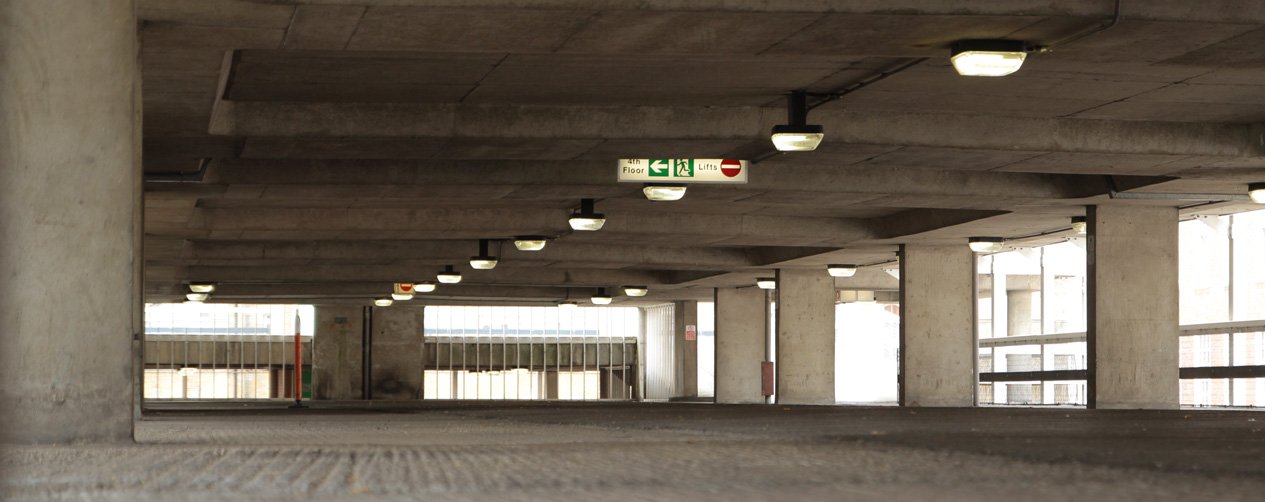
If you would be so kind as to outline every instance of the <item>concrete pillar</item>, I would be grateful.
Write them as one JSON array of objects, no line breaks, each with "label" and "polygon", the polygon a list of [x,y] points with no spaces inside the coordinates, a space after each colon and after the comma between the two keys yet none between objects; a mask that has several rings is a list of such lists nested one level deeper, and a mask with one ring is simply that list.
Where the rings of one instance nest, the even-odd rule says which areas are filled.
[{"label": "concrete pillar", "polygon": [[313,340],[314,350],[312,399],[333,400],[343,400],[362,399],[363,353],[363,306],[336,306],[315,306],[315,326]]},{"label": "concrete pillar", "polygon": [[715,403],[764,403],[761,364],[765,357],[766,334],[765,312],[766,306],[766,291],[756,288],[717,288],[715,294]]},{"label": "concrete pillar", "polygon": [[[676,301],[674,311],[674,348],[675,368],[674,397],[698,397],[698,360],[697,337],[697,301]],[[693,326],[695,330],[695,340],[687,340],[686,334],[687,326]]]},{"label": "concrete pillar", "polygon": [[559,375],[558,371],[551,370],[547,370],[544,375],[545,384],[544,387],[545,399],[552,400],[559,399],[560,384],[559,383]]},{"label": "concrete pillar", "polygon": [[0,383],[0,440],[27,443],[50,443],[126,441],[131,437],[134,407],[134,341],[141,339],[140,135],[137,30],[132,0],[75,1],[71,0],[26,1],[0,0]]},{"label": "concrete pillar", "polygon": [[1032,306],[1033,290],[1008,290],[1007,295],[1007,321],[1008,325],[1007,336],[1032,335]]},{"label": "concrete pillar", "polygon": [[1117,409],[1175,409],[1179,407],[1178,214],[1174,207],[1092,206],[1088,208],[1087,271],[1088,288],[1087,339],[1089,374],[1086,402],[1090,408]]},{"label": "concrete pillar", "polygon": [[899,399],[902,406],[968,407],[976,403],[977,369],[976,303],[974,297],[976,274],[976,256],[964,243],[952,246],[932,246],[902,245],[900,251],[901,314],[900,321],[900,378]]},{"label": "concrete pillar", "polygon": [[371,372],[371,398],[375,400],[401,400],[422,399],[424,355],[423,351],[424,333],[423,315],[425,307],[396,305],[389,307],[373,307],[372,319]]},{"label": "concrete pillar", "polygon": [[779,270],[777,274],[778,299],[776,320],[777,332],[776,398],[779,404],[835,404],[834,362],[835,346],[835,291],[833,278],[820,269],[806,270]]}]

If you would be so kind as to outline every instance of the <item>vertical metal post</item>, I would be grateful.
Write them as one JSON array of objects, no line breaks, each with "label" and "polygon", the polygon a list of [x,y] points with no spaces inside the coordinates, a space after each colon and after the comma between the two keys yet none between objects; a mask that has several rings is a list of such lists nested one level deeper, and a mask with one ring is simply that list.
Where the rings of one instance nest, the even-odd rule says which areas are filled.
[{"label": "vertical metal post", "polygon": [[289,408],[308,408],[302,404],[302,369],[301,336],[301,320],[296,310],[295,315],[294,348],[294,383],[293,388],[295,404]]}]

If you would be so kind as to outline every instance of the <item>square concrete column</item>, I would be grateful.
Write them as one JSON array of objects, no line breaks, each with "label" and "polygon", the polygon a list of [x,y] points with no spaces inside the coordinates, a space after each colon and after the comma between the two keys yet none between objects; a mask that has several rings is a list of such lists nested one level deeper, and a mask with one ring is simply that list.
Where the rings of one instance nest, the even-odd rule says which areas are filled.
[{"label": "square concrete column", "polygon": [[786,269],[777,272],[777,332],[776,397],[779,404],[835,404],[834,362],[835,348],[835,280],[822,269],[802,270]]},{"label": "square concrete column", "polygon": [[363,399],[362,381],[364,352],[363,347],[363,324],[365,307],[359,306],[331,305],[315,307],[315,325],[313,341],[314,353],[312,364],[313,382],[312,399],[335,400]]},{"label": "square concrete column", "polygon": [[0,1],[0,383],[0,440],[28,443],[61,443],[129,440],[132,433],[135,388],[134,353],[143,334],[141,286],[141,230],[140,97],[136,19],[133,0],[76,1],[72,0],[18,1]]},{"label": "square concrete column", "polygon": [[[696,397],[698,393],[697,307],[697,301],[677,301],[674,307],[674,342],[675,374],[674,397]],[[687,326],[693,326],[695,330],[695,340],[687,340]]]},{"label": "square concrete column", "polygon": [[952,246],[932,246],[904,245],[900,247],[900,280],[901,288],[899,401],[902,406],[966,407],[976,405],[977,387],[977,333],[975,289],[976,285],[976,255],[965,243]]},{"label": "square concrete column", "polygon": [[756,288],[717,288],[715,294],[715,403],[766,403],[762,390],[762,362],[765,356],[766,334],[765,312],[766,308],[766,291]]},{"label": "square concrete column", "polygon": [[1177,409],[1180,403],[1178,289],[1178,214],[1175,208],[1157,207],[1092,206],[1088,210],[1087,268],[1088,284],[1087,342],[1089,379],[1087,383],[1087,403],[1090,408],[1119,409]]},{"label": "square concrete column", "polygon": [[424,307],[395,305],[390,307],[372,307],[372,330],[370,388],[371,398],[377,400],[403,400],[422,399],[424,359],[423,347],[424,339]]}]

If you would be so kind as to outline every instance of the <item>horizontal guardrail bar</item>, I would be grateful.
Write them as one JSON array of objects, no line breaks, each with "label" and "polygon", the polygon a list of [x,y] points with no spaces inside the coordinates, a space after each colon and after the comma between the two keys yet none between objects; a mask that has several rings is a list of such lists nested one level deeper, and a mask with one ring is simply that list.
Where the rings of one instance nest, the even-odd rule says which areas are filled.
[{"label": "horizontal guardrail bar", "polygon": [[[980,338],[979,343],[979,348],[987,348],[1011,346],[1042,345],[1082,342],[1086,341],[1087,333],[1082,332],[1040,335],[1030,335],[990,338]],[[1186,325],[1180,326],[1179,337],[1215,334],[1245,333],[1265,332],[1265,320],[1244,321],[1212,323]]]},{"label": "horizontal guardrail bar", "polygon": [[[1049,371],[1002,372],[980,372],[979,379],[980,383],[1004,382],[1086,380],[1088,376],[1088,370],[1053,370]],[[1265,365],[1255,366],[1199,367],[1179,368],[1179,378],[1184,380],[1193,379],[1259,378],[1265,376]]]},{"label": "horizontal guardrail bar", "polygon": [[1063,381],[1086,380],[1088,376],[1088,370],[1055,370],[1051,371],[1002,372],[980,372],[979,379],[980,383],[999,382],[1038,381]]}]

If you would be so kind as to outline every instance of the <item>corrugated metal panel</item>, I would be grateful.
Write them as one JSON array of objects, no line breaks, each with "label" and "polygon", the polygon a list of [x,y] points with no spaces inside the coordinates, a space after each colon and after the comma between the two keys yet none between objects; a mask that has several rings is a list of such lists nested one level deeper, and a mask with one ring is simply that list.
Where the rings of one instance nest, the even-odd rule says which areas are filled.
[{"label": "corrugated metal panel", "polygon": [[675,309],[672,304],[643,308],[646,356],[645,361],[645,396],[647,400],[666,400],[672,397],[675,379],[674,334],[674,325]]}]

